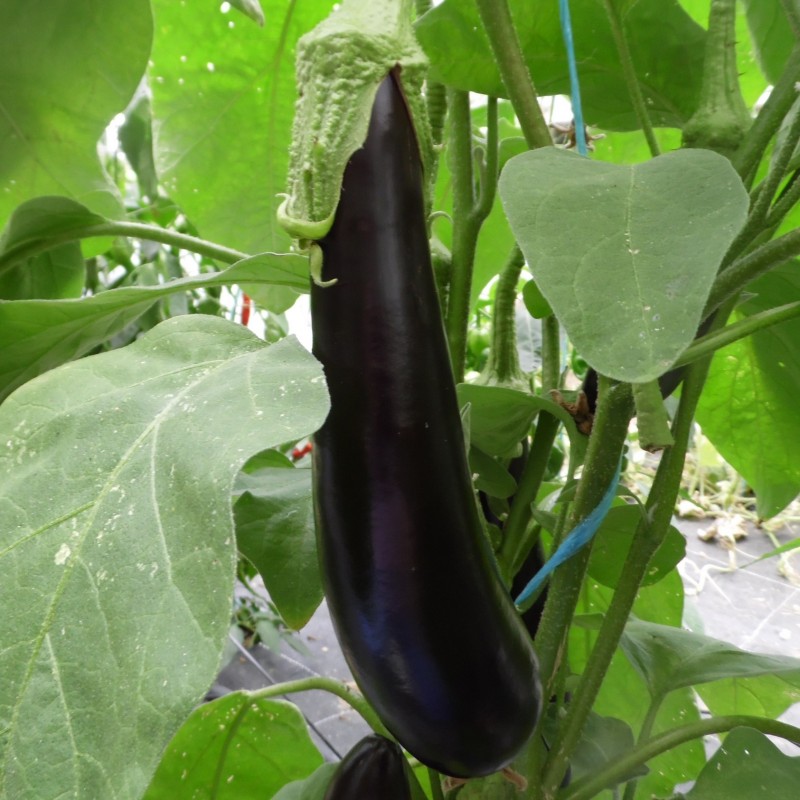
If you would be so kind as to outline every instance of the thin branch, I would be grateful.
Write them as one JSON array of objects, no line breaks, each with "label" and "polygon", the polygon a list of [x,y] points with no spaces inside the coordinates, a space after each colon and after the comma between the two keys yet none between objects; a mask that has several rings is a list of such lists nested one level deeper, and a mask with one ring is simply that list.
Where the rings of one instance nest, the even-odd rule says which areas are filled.
[{"label": "thin branch", "polygon": [[524,135],[529,147],[533,149],[552,145],[551,135],[538,102],[538,97],[533,81],[526,65],[508,5],[507,0],[477,0],[477,6],[495,58]]}]

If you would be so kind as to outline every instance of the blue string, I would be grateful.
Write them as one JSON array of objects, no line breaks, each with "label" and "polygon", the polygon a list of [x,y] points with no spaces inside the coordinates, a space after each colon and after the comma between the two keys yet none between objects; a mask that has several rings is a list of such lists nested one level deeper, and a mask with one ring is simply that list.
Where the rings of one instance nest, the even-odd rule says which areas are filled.
[{"label": "blue string", "polygon": [[543,584],[545,580],[555,569],[574,555],[587,544],[595,535],[609,511],[618,486],[621,471],[622,459],[620,459],[614,477],[598,505],[582,520],[573,529],[566,537],[553,555],[534,576],[515,600],[515,604],[519,606],[531,597]]},{"label": "blue string", "polygon": [[569,0],[559,0],[559,7],[562,31],[567,55],[571,89],[571,98],[576,136],[576,142],[578,153],[583,156],[588,156],[588,151],[585,133],[578,75],[570,13]]}]

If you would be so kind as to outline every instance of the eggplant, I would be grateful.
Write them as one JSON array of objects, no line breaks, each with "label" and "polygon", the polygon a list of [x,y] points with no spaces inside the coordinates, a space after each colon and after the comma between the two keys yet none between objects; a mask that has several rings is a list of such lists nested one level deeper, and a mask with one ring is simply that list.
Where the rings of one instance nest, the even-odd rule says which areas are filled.
[{"label": "eggplant", "polygon": [[411,791],[406,773],[406,763],[401,748],[395,743],[376,733],[362,739],[351,749],[340,763],[327,789],[323,800],[411,800]]},{"label": "eggplant", "polygon": [[507,766],[528,740],[541,711],[541,684],[531,641],[503,585],[481,523],[468,469],[458,405],[430,260],[424,208],[422,164],[412,122],[397,78],[391,72],[378,88],[365,143],[348,161],[332,229],[319,243],[323,256],[323,286],[315,282],[310,290],[314,353],[324,366],[331,402],[329,416],[314,437],[313,462],[314,505],[322,579],[336,633],[356,682],[391,733],[419,761],[446,774],[466,778],[489,774]]}]

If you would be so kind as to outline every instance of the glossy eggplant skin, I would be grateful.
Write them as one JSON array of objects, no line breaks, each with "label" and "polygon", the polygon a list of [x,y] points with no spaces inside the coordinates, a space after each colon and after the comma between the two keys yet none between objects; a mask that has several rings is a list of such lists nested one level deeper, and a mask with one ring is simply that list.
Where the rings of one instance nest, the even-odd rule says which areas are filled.
[{"label": "glossy eggplant skin", "polygon": [[411,792],[406,773],[405,759],[401,749],[397,744],[377,734],[373,734],[362,739],[351,749],[340,763],[324,795],[324,800],[411,800]]},{"label": "glossy eggplant skin", "polygon": [[324,255],[322,278],[338,281],[330,287],[312,286],[311,299],[314,353],[323,364],[331,399],[331,412],[315,438],[313,456],[315,517],[324,587],[338,638],[358,686],[391,732],[408,751],[425,764],[454,777],[486,776],[508,764],[527,741],[541,711],[541,690],[533,645],[496,571],[494,560],[482,529],[468,469],[457,402],[430,261],[424,213],[421,164],[416,138],[401,91],[391,73],[378,89],[365,144],[348,162],[333,228],[320,243]]}]

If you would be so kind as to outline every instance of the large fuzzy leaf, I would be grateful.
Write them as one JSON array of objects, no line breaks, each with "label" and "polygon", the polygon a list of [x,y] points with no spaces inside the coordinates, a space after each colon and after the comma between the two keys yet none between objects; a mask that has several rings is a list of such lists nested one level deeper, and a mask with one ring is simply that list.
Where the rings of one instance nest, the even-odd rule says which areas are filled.
[{"label": "large fuzzy leaf", "polygon": [[[674,0],[638,0],[625,16],[625,26],[639,83],[654,125],[680,127],[694,112],[699,101],[705,33]],[[497,96],[508,96],[483,29],[474,0],[446,0],[419,20],[416,31],[430,60],[432,77],[457,88]],[[602,2],[595,0],[572,0],[571,11],[585,119],[591,124],[614,130],[633,130],[640,127],[630,101],[617,50]],[[541,95],[570,94],[568,67],[557,3],[546,0],[512,0],[509,5],[528,68]]]},{"label": "large fuzzy leaf", "polygon": [[4,2],[0,8],[0,139],[0,228],[15,206],[42,193],[66,195],[107,216],[118,216],[122,211],[120,200],[98,157],[97,141],[114,116],[125,109],[145,70],[152,39],[152,18],[149,0],[49,0],[45,2]]},{"label": "large fuzzy leaf", "polygon": [[0,745],[0,797],[17,800],[140,798],[162,749],[216,675],[229,624],[235,557],[231,491],[237,472],[250,454],[311,433],[324,419],[328,404],[320,367],[292,338],[269,347],[242,327],[214,317],[186,316],[168,320],[128,347],[66,365],[27,384],[0,405],[0,608]]},{"label": "large fuzzy leaf", "polygon": [[263,0],[264,27],[258,27],[223,4],[178,3],[173,0],[153,0],[157,25],[149,74],[153,97],[154,140],[157,169],[169,196],[179,203],[204,238],[225,242],[246,252],[288,249],[289,238],[276,224],[275,212],[285,189],[295,96],[294,50],[297,39],[326,16],[334,3],[321,0],[300,3],[277,0]]}]

